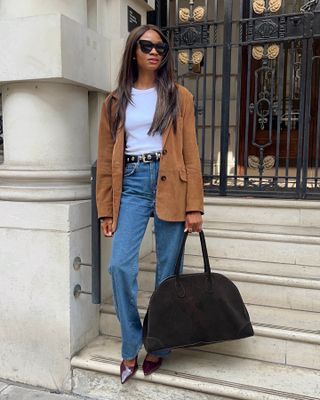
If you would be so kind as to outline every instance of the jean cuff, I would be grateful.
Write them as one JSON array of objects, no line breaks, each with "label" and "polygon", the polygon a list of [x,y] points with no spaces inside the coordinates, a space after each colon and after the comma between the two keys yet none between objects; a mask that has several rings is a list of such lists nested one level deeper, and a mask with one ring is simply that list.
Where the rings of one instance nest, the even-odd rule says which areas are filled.
[{"label": "jean cuff", "polygon": [[165,350],[160,350],[148,353],[149,354],[159,357],[164,358],[168,357],[171,353],[171,350],[167,349],[163,349]]}]

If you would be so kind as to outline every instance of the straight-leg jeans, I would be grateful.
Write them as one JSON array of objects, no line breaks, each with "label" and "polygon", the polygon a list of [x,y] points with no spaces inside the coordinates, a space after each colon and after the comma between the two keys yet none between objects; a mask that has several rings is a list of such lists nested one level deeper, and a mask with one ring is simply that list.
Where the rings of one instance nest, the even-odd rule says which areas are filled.
[{"label": "straight-leg jeans", "polygon": [[[121,325],[122,343],[122,359],[133,359],[138,353],[142,345],[142,327],[137,306],[137,299],[138,285],[137,281],[139,256],[139,252],[142,240],[151,214],[153,213],[156,245],[156,255],[157,261],[156,268],[155,287],[174,272],[174,266],[182,240],[184,228],[184,222],[169,222],[160,220],[156,214],[155,203],[159,165],[159,160],[148,163],[129,163],[125,166],[123,185],[117,228],[113,236],[111,258],[109,268],[109,272],[112,278],[113,298],[116,313]],[[168,349],[151,353],[163,357],[169,354]]]}]

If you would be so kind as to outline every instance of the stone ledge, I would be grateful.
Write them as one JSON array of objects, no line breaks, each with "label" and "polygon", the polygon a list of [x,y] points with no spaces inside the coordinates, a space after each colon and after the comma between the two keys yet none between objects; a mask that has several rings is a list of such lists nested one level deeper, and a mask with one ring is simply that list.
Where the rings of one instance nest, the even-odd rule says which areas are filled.
[{"label": "stone ledge", "polygon": [[[239,272],[225,270],[219,269],[218,273],[222,274],[226,276],[233,281],[242,282],[261,283],[261,284],[281,286],[307,289],[318,290],[320,289],[320,278],[308,279],[299,278],[295,278],[288,276],[278,276],[266,275],[257,273]],[[185,264],[184,271],[189,274],[195,273],[199,273],[203,272],[203,268],[190,267]],[[140,270],[154,273],[155,269],[155,265],[151,266],[145,263],[140,263]]]},{"label": "stone ledge", "polygon": [[77,368],[73,368],[73,392],[79,395],[86,396],[86,399],[103,400],[160,400],[196,400],[233,400],[230,398],[216,396],[181,388],[169,387],[160,383],[154,384],[140,380],[132,380],[124,385],[120,385],[119,377],[114,374],[107,374],[104,372],[99,372]]},{"label": "stone ledge", "polygon": [[67,185],[60,185],[51,183],[43,186],[35,185],[31,186],[26,184],[25,186],[20,185],[0,185],[1,191],[0,200],[22,202],[46,202],[88,200],[91,198],[91,189],[89,184]]},{"label": "stone ledge", "polygon": [[[149,377],[145,377],[140,369],[132,380],[133,385],[152,383],[168,386],[168,392],[173,388],[195,391],[197,395],[205,394],[215,396],[224,396],[228,399],[255,400],[317,400],[319,393],[317,383],[319,372],[302,368],[292,367],[233,357],[214,354],[204,354],[195,350],[175,350],[169,359],[165,361],[161,369]],[[110,375],[119,377],[119,356],[121,343],[119,339],[99,337],[90,344],[71,360],[73,371],[73,391],[84,394],[79,386],[79,380],[75,381],[77,369],[98,372],[93,381],[96,387],[103,387],[99,383],[100,379],[106,378],[104,382],[108,380]],[[118,391],[122,389],[119,381]],[[91,384],[90,390],[94,390]]]},{"label": "stone ledge", "polygon": [[109,69],[107,63],[110,59],[109,54],[110,43],[107,39],[96,32],[63,15],[57,14],[44,15],[0,20],[0,46],[3,51],[3,56],[1,61],[0,78],[0,83],[8,83],[32,80],[52,80],[62,79],[93,90],[105,91],[111,86]]},{"label": "stone ledge", "polygon": [[76,181],[83,182],[90,182],[90,166],[84,169],[80,169],[68,170],[67,169],[61,170],[56,170],[50,169],[46,170],[42,169],[38,169],[19,168],[14,169],[10,164],[10,166],[2,165],[0,168],[0,179],[3,181],[36,181],[41,181],[52,180],[62,182]]},{"label": "stone ledge", "polygon": [[[319,280],[319,270],[318,265],[314,266],[309,266],[301,264],[293,264],[289,262],[284,262],[260,261],[252,259],[243,259],[223,257],[209,257],[211,267],[214,272],[224,271],[250,273],[274,276],[297,278],[314,280],[313,279]],[[203,269],[203,259],[202,255],[186,254],[184,256],[184,262],[185,268],[192,267],[198,268],[198,267]],[[154,251],[142,258],[140,262],[142,267],[146,266],[148,270],[152,264],[155,271],[156,256]]]},{"label": "stone ledge", "polygon": [[[235,231],[225,229],[207,228],[205,232],[207,238],[214,237],[234,239],[243,239],[259,241],[274,242],[294,243],[299,244],[311,244],[320,245],[320,236],[303,235],[289,234],[285,234],[270,232],[253,232],[243,231],[239,230]],[[194,239],[195,237],[193,234],[190,238]]]},{"label": "stone ledge", "polygon": [[56,201],[83,200],[91,198],[90,177],[90,169],[76,170],[59,170],[21,169],[13,169],[12,167],[0,166],[0,200],[19,201]]},{"label": "stone ledge", "polygon": [[[232,231],[213,229],[206,229],[206,234],[208,254],[212,257],[221,258],[227,258],[243,260],[267,261],[275,263],[295,264],[309,266],[318,267],[320,263],[320,255],[319,250],[320,240],[320,236],[311,236],[290,234],[262,233],[254,232]],[[191,235],[186,244],[185,253],[195,255],[202,255],[198,236]]]},{"label": "stone ledge", "polygon": [[205,205],[232,206],[230,205],[249,207],[263,207],[286,208],[309,209],[320,209],[320,200],[294,200],[276,199],[256,198],[244,197],[220,196],[211,197],[205,196]]},{"label": "stone ledge", "polygon": [[8,385],[8,384],[5,383],[0,381],[0,393],[9,386]]},{"label": "stone ledge", "polygon": [[[203,227],[204,230],[210,229],[214,229],[237,232],[239,231],[246,232],[255,233],[276,234],[302,236],[309,236],[320,237],[320,227],[316,226],[290,225],[277,225],[272,223],[268,224],[260,223],[255,223],[253,219],[247,222],[215,221],[208,221],[204,220]],[[308,212],[313,213],[313,211],[311,210]]]},{"label": "stone ledge", "polygon": [[[320,331],[305,331],[294,327],[278,326],[270,324],[256,323],[252,321],[253,328],[256,336],[260,336],[264,337],[284,340],[288,340],[294,342],[299,342],[304,343],[315,344],[320,345]],[[115,314],[114,307],[111,303],[106,303],[101,306],[101,314],[110,314],[116,318]],[[143,319],[148,308],[139,306],[139,313]],[[102,333],[107,334],[106,331]]]},{"label": "stone ledge", "polygon": [[0,229],[10,229],[41,230],[56,231],[64,233],[74,231],[85,228],[91,225],[91,200],[83,200],[81,201],[57,202],[34,202],[0,201]]}]

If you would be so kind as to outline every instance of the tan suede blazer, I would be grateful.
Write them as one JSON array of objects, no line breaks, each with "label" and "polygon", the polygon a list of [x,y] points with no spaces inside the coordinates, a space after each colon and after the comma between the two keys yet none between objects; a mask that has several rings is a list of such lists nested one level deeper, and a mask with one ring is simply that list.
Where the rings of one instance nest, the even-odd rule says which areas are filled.
[{"label": "tan suede blazer", "polygon": [[[203,214],[203,186],[198,148],[196,138],[193,96],[186,88],[177,84],[180,108],[177,121],[177,130],[175,134],[171,124],[162,134],[163,152],[160,160],[156,199],[156,213],[160,219],[168,221],[185,221],[186,212],[193,211],[199,211]],[[116,94],[111,93],[106,99],[102,107],[99,131],[96,186],[96,194],[98,213],[98,217],[113,217],[113,230],[116,229],[122,189],[124,162],[125,131],[123,127],[118,129],[115,142],[110,131],[106,105],[112,96],[117,102]]]}]

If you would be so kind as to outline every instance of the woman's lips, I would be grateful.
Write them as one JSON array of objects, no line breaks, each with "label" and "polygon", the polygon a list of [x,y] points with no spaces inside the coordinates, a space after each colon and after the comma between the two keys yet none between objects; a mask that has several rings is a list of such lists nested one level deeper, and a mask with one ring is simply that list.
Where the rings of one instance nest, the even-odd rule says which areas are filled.
[{"label": "woman's lips", "polygon": [[149,62],[153,64],[156,64],[160,61],[156,58],[151,58],[147,60],[149,61]]}]

